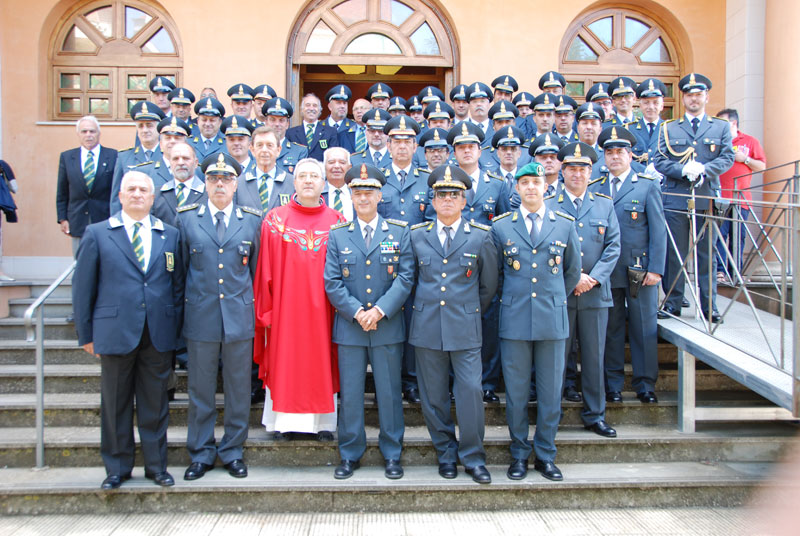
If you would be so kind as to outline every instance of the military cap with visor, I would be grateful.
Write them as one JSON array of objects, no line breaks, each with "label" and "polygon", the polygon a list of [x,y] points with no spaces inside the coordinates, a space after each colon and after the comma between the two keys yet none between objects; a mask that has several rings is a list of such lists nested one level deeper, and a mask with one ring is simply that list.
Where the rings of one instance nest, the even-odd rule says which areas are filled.
[{"label": "military cap with visor", "polygon": [[493,92],[489,86],[484,83],[480,82],[475,82],[467,87],[467,98],[466,100],[470,101],[474,99],[481,98],[486,98],[490,101],[494,100],[493,99]]},{"label": "military cap with visor", "polygon": [[577,122],[584,119],[596,119],[602,122],[605,120],[605,114],[601,106],[592,102],[587,102],[578,107],[575,118]]},{"label": "military cap with visor", "polygon": [[437,100],[444,101],[444,94],[438,87],[429,85],[425,87],[419,92],[418,97],[421,102],[426,105]]},{"label": "military cap with visor", "polygon": [[637,85],[632,78],[623,76],[613,79],[609,84],[609,89],[612,98],[630,94],[635,96]]},{"label": "military cap with visor", "polygon": [[293,107],[289,101],[280,97],[275,97],[266,101],[262,106],[262,114],[265,116],[275,116],[291,118],[293,115]]},{"label": "military cap with visor", "polygon": [[254,91],[250,86],[246,84],[236,84],[228,89],[227,94],[232,100],[237,101],[253,101]]},{"label": "military cap with visor", "polygon": [[430,128],[419,138],[419,144],[426,149],[447,148],[448,144],[447,142],[448,130],[441,128]]},{"label": "military cap with visor", "polygon": [[248,119],[240,115],[230,115],[224,119],[219,130],[226,136],[251,136],[254,128]]},{"label": "military cap with visor", "polygon": [[428,178],[428,186],[437,191],[464,191],[472,188],[472,180],[470,176],[459,167],[448,165],[441,165],[432,171]]},{"label": "military cap with visor", "polygon": [[516,106],[509,101],[501,100],[492,105],[488,112],[489,119],[494,120],[514,119],[519,116],[519,112]]},{"label": "military cap with visor", "polygon": [[144,101],[137,103],[131,108],[130,115],[134,121],[161,121],[165,116],[162,110],[155,104],[149,101]]},{"label": "military cap with visor", "polygon": [[174,116],[166,117],[159,122],[157,126],[157,131],[161,134],[166,134],[188,136],[190,135],[192,128],[190,125],[181,119]]},{"label": "military cap with visor", "polygon": [[189,90],[183,87],[179,87],[174,89],[169,92],[168,97],[170,103],[174,104],[185,105],[189,105],[195,102],[195,97],[193,93]]},{"label": "military cap with visor", "polygon": [[386,175],[379,169],[363,162],[361,165],[352,167],[346,174],[344,180],[351,190],[360,189],[376,189],[380,190],[386,182]]},{"label": "military cap with visor", "polygon": [[595,150],[591,146],[579,141],[567,144],[558,152],[558,158],[564,166],[570,165],[583,166],[591,166],[598,160],[598,156]]},{"label": "military cap with visor", "polygon": [[552,88],[559,87],[563,88],[566,87],[566,80],[563,75],[555,71],[548,71],[541,76],[539,80],[538,86],[542,91],[546,91]]},{"label": "military cap with visor", "polygon": [[654,78],[648,78],[638,85],[636,93],[638,98],[648,98],[665,97],[667,94],[667,89],[665,84],[659,80]]},{"label": "military cap with visor", "polygon": [[149,82],[149,86],[150,92],[157,93],[168,93],[172,91],[176,87],[174,83],[168,78],[161,76],[156,76]]},{"label": "military cap with visor", "polygon": [[711,90],[712,85],[711,80],[703,75],[695,73],[691,73],[683,77],[679,82],[679,88],[684,93],[694,93]]},{"label": "military cap with visor", "polygon": [[464,84],[459,84],[451,90],[449,95],[450,101],[461,100],[465,101],[468,100],[468,87]]},{"label": "military cap with visor", "polygon": [[600,134],[597,141],[598,145],[604,149],[620,147],[630,148],[636,145],[637,139],[633,133],[623,127],[611,126],[604,129]]},{"label": "military cap with visor", "polygon": [[391,98],[388,108],[387,108],[389,112],[395,111],[399,111],[406,112],[406,102],[404,98],[397,96]]},{"label": "military cap with visor", "polygon": [[211,96],[198,101],[194,107],[195,114],[199,115],[203,115],[224,117],[225,113],[225,109],[221,102]]},{"label": "military cap with visor", "polygon": [[368,90],[366,96],[367,100],[370,100],[374,98],[386,98],[388,99],[394,96],[392,89],[387,84],[378,82],[372,85]]},{"label": "military cap with visor", "polygon": [[240,164],[231,156],[226,153],[220,152],[206,157],[202,162],[200,167],[205,176],[214,175],[227,175],[235,177],[239,176],[242,171]]},{"label": "military cap with visor", "polygon": [[392,117],[387,111],[381,108],[372,108],[363,115],[362,119],[366,124],[368,129],[379,130],[383,130],[385,125]]},{"label": "military cap with visor", "polygon": [[525,140],[525,134],[521,129],[515,126],[506,126],[508,127],[503,127],[492,136],[492,147],[496,148],[501,147],[515,147],[522,146]]},{"label": "military cap with visor", "polygon": [[508,75],[501,75],[496,78],[492,81],[491,85],[494,89],[502,91],[508,93],[513,93],[517,91],[519,87],[517,82],[512,76]]},{"label": "military cap with visor", "polygon": [[455,112],[451,105],[443,101],[436,100],[428,104],[423,111],[423,115],[427,120],[448,119],[452,120],[455,116]]},{"label": "military cap with visor", "polygon": [[449,132],[447,138],[448,145],[455,146],[461,144],[473,143],[477,144],[481,144],[485,138],[485,135],[482,129],[470,121],[461,121],[452,127]]},{"label": "military cap with visor", "polygon": [[541,154],[557,154],[564,147],[565,142],[558,137],[557,135],[549,133],[544,133],[536,137],[531,143],[528,150],[529,154],[534,157]]},{"label": "military cap with visor", "polygon": [[329,102],[333,100],[340,100],[349,101],[352,97],[352,91],[347,85],[343,84],[338,84],[333,87],[327,92],[325,96],[325,100]]},{"label": "military cap with visor", "polygon": [[405,139],[416,138],[416,135],[421,131],[419,124],[411,117],[404,115],[399,115],[387,121],[383,128],[383,132],[393,139]]}]

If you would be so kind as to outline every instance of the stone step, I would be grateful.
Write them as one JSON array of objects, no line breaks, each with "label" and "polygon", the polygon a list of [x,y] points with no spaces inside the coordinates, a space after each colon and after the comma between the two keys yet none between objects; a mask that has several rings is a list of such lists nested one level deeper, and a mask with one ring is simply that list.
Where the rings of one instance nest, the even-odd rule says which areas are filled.
[{"label": "stone step", "polygon": [[[58,286],[50,296],[52,298],[66,298],[71,299],[72,295],[72,290],[71,279],[68,279]],[[51,280],[47,282],[35,282],[29,286],[32,298],[37,298],[44,293],[52,282]]]},{"label": "stone step", "polygon": [[[43,305],[43,316],[51,318],[57,317],[64,318],[72,312],[72,302],[70,297],[51,297]],[[17,298],[8,300],[9,306],[9,315],[12,317],[24,317],[25,312],[30,305],[34,303],[35,298]]]},{"label": "stone step", "polygon": [[[69,365],[45,365],[45,393],[91,393],[100,391],[100,365],[96,363]],[[35,365],[0,365],[0,394],[23,393],[35,393]],[[713,369],[698,368],[695,373],[697,389],[702,391],[723,390],[746,390],[744,386]],[[678,391],[678,371],[668,365],[663,365],[655,388],[660,391]],[[177,392],[187,392],[187,371],[177,370]],[[626,377],[624,390],[631,391],[632,369],[628,363],[625,367]],[[367,392],[375,392],[371,374],[368,372],[366,382]],[[222,393],[222,379],[220,374],[217,384],[217,391]]]},{"label": "stone step", "polygon": [[[76,345],[77,336],[74,324],[71,322],[66,322],[65,318],[57,317],[44,317],[44,332],[45,340],[57,340],[74,341]],[[20,317],[9,317],[0,319],[0,341],[10,341],[25,342],[27,336],[24,324],[24,318]]]},{"label": "stone step", "polygon": [[101,492],[99,486],[106,473],[102,467],[60,468],[37,472],[26,469],[0,469],[0,507],[5,514],[105,514],[130,512],[143,513],[191,511],[198,512],[413,512],[517,510],[548,508],[602,507],[739,506],[769,475],[776,465],[757,462],[668,462],[664,463],[580,463],[559,465],[566,478],[561,482],[550,482],[533,470],[522,481],[510,481],[505,477],[506,465],[489,465],[494,480],[491,485],[477,485],[461,468],[456,479],[446,480],[439,477],[434,465],[406,468],[404,479],[391,481],[384,477],[382,467],[363,467],[346,481],[333,479],[331,467],[250,467],[248,479],[234,479],[219,467],[192,483],[182,481],[183,465],[168,468],[176,478],[176,486],[166,490],[145,479],[141,467],[136,467],[133,479],[114,492]]},{"label": "stone step", "polygon": [[[676,394],[672,392],[658,392],[659,404],[641,404],[632,392],[624,392],[622,403],[608,403],[606,410],[606,420],[613,424],[639,424],[656,425],[675,424],[677,420],[677,407]],[[55,393],[45,395],[45,426],[100,426],[100,393],[84,394],[69,394]],[[35,393],[19,394],[0,394],[0,428],[33,426],[35,419]],[[729,407],[748,406],[772,406],[770,402],[749,391],[719,392],[699,392],[697,394],[698,405],[717,405]],[[185,393],[177,393],[175,401],[170,403],[170,423],[175,426],[186,426],[189,401]],[[501,402],[485,404],[485,423],[490,426],[505,426],[505,410],[504,395],[500,394]],[[582,403],[562,401],[562,425],[581,425]],[[425,424],[418,404],[411,405],[403,401],[404,417],[407,426],[420,426]],[[365,396],[365,423],[370,426],[377,426],[378,418],[374,394]],[[249,421],[251,426],[261,424],[264,403],[252,405]],[[217,424],[222,426],[224,409],[223,395],[217,395],[216,402],[218,413]],[[535,423],[536,403],[530,403],[530,421]]]},{"label": "stone step", "polygon": [[[683,461],[729,462],[733,461],[770,462],[779,460],[793,446],[798,426],[788,423],[708,423],[700,426],[695,434],[682,434],[672,426],[648,426],[624,424],[616,426],[618,438],[604,438],[587,431],[579,426],[561,426],[556,438],[559,463],[657,463]],[[336,464],[340,459],[336,441],[317,441],[313,436],[287,441],[277,441],[261,425],[250,428],[244,456],[248,464],[262,466],[306,467]],[[90,467],[100,462],[100,427],[61,427],[45,427],[45,464],[51,467]],[[0,451],[5,466],[12,467],[30,467],[35,465],[35,428],[4,428],[0,443]],[[436,456],[425,426],[406,426],[402,460],[405,465],[431,465]],[[484,445],[490,465],[510,462],[508,430],[506,426],[487,426]],[[173,426],[168,429],[168,464],[188,466],[191,460],[186,449],[187,427]],[[363,465],[381,466],[383,459],[378,447],[378,428],[367,427],[368,448],[361,461]],[[221,438],[225,430],[221,427],[216,429],[216,437]],[[141,454],[137,447],[137,463],[141,464]]]}]

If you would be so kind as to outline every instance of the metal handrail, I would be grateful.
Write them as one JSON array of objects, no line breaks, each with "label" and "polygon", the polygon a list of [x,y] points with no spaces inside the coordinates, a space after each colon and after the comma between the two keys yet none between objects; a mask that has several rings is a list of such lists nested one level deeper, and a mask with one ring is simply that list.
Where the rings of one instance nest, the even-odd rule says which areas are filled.
[{"label": "metal handrail", "polygon": [[[73,261],[70,266],[25,310],[24,321],[27,342],[36,342],[35,360],[36,374],[35,386],[36,390],[36,417],[35,421],[36,433],[36,467],[40,469],[44,468],[44,327],[42,306],[57,288],[71,275],[75,268],[77,262]],[[35,325],[33,315],[36,314]]]}]

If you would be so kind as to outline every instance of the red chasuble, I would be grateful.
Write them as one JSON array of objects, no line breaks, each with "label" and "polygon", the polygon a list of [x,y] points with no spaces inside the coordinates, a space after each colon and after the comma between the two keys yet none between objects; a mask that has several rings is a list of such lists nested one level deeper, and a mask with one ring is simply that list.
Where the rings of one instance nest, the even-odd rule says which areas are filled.
[{"label": "red chasuble", "polygon": [[323,274],[330,226],[346,220],[343,215],[323,204],[315,207],[303,207],[294,198],[289,203],[271,210],[264,219],[261,230],[261,246],[254,285],[256,324],[254,347],[254,361],[259,364],[259,376],[270,391],[274,411],[288,413],[330,413],[334,411],[334,395],[339,389],[337,350],[331,339],[334,312],[324,289]]}]

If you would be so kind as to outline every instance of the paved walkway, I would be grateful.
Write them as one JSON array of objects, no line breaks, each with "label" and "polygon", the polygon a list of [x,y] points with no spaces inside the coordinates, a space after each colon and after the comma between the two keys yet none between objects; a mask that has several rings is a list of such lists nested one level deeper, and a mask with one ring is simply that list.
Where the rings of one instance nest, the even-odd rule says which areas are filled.
[{"label": "paved walkway", "polygon": [[0,518],[0,533],[4,536],[50,535],[59,536],[141,535],[198,536],[301,535],[385,536],[404,535],[442,536],[489,535],[617,535],[711,535],[730,536],[763,534],[754,529],[753,513],[744,509],[706,508],[666,509],[547,510],[531,512],[491,512],[416,514],[264,514],[252,513],[230,514],[202,514],[198,513],[135,515],[25,516]]}]

